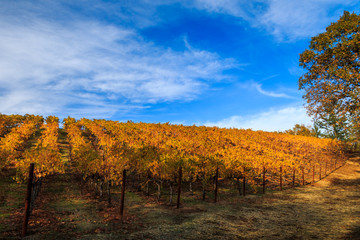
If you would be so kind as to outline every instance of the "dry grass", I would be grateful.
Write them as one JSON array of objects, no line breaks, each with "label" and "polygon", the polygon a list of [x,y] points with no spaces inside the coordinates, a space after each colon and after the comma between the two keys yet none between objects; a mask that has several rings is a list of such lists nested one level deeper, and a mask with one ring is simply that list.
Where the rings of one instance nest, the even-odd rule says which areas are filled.
[{"label": "dry grass", "polygon": [[[225,198],[217,204],[197,202],[189,207],[185,207],[179,211],[172,209],[166,211],[162,210],[158,216],[150,217],[153,223],[145,229],[126,235],[125,239],[249,239],[360,239],[360,190],[359,186],[360,180],[360,161],[359,157],[354,157],[344,166],[326,178],[312,186],[300,187],[282,192],[271,193],[264,196],[247,196],[231,203]],[[149,214],[143,218],[149,218]]]},{"label": "dry grass", "polygon": [[[85,189],[73,175],[68,174],[51,178],[45,182],[33,215],[30,220],[30,235],[28,239],[175,239],[360,239],[360,157],[353,157],[347,164],[313,186],[300,187],[280,192],[274,192],[263,195],[250,195],[245,198],[227,195],[220,195],[220,200],[217,204],[207,201],[203,202],[185,193],[182,208],[178,209],[164,204],[160,205],[151,199],[133,192],[128,192],[126,198],[126,218],[122,221],[118,218],[119,207],[117,203],[111,207],[107,207],[105,199],[94,199],[93,194]],[[0,224],[14,225],[15,227],[5,227],[0,229],[8,229],[0,234],[0,238],[17,238],[21,220],[21,208],[15,207],[3,208]],[[118,203],[119,193],[114,191],[114,202]]]}]

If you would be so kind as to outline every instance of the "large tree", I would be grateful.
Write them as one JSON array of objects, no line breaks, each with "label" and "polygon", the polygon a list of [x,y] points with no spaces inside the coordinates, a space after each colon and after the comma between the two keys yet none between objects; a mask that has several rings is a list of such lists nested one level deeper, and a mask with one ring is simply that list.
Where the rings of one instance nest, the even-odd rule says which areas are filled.
[{"label": "large tree", "polygon": [[300,55],[300,65],[307,71],[299,78],[299,88],[305,90],[305,95],[303,96],[307,103],[306,105],[308,112],[316,121],[320,122],[329,129],[334,129],[334,137],[339,138],[343,138],[347,135],[342,131],[354,132],[354,129],[360,129],[360,64],[359,60],[360,42],[360,15],[344,11],[344,13],[337,22],[335,22],[326,28],[326,32],[320,34],[312,38],[309,48]]}]

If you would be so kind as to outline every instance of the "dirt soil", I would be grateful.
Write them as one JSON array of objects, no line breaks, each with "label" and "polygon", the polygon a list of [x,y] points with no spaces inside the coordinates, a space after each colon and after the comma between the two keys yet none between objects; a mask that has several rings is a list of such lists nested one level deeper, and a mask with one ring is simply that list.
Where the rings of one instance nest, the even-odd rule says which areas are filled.
[{"label": "dirt soil", "polygon": [[[314,184],[278,192],[222,199],[217,203],[198,200],[184,194],[182,206],[179,210],[165,204],[160,205],[137,193],[129,192],[126,197],[127,208],[122,222],[118,217],[118,192],[114,192],[113,207],[108,207],[105,199],[95,199],[91,193],[84,190],[75,177],[70,174],[55,177],[46,181],[30,220],[29,236],[24,239],[360,239],[360,155],[352,157],[346,164],[322,180]],[[21,205],[11,208],[4,208],[2,214],[7,217],[0,218],[0,239],[19,239],[19,233],[21,228],[22,210]]]}]

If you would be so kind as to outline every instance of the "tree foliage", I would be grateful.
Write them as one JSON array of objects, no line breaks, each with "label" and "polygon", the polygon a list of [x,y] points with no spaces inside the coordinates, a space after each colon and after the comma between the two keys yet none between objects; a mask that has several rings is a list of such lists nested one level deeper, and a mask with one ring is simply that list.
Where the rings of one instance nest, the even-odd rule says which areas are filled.
[{"label": "tree foliage", "polygon": [[309,136],[318,137],[316,130],[310,126],[306,126],[303,124],[295,124],[295,126],[291,129],[285,131],[284,133],[290,134],[292,135]]},{"label": "tree foliage", "polygon": [[336,23],[335,22],[326,28],[326,32],[320,34],[312,38],[309,48],[300,55],[300,65],[307,71],[299,80],[299,88],[305,91],[304,99],[306,99],[308,112],[319,122],[321,126],[326,126],[332,133],[335,138],[343,139],[348,137],[346,133],[350,132],[350,129],[359,129],[360,109],[360,81],[359,83],[360,71],[359,55],[360,47],[360,16],[354,13],[345,12]]}]

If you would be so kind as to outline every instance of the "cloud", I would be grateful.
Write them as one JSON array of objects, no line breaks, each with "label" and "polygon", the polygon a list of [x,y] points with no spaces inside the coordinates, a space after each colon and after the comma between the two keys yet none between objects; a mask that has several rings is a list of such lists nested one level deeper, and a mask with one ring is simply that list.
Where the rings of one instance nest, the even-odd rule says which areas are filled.
[{"label": "cloud", "polygon": [[65,20],[57,21],[40,17],[32,13],[20,15],[16,18],[7,14],[0,16],[0,82],[1,86],[0,97],[1,104],[0,113],[18,113],[57,114],[67,112],[88,112],[87,116],[98,115],[110,116],[116,112],[135,110],[140,108],[147,103],[178,101],[190,101],[196,98],[214,82],[221,81],[228,78],[222,71],[237,67],[237,62],[233,59],[223,59],[215,53],[193,48],[182,51],[176,51],[156,46],[152,43],[142,39],[135,29],[116,26],[95,20],[73,19],[69,23]]},{"label": "cloud", "polygon": [[[194,0],[163,0],[113,1],[107,1],[93,0],[90,5],[87,0],[80,0],[71,2],[63,0],[49,2],[40,0],[34,1],[21,1],[5,2],[0,10],[0,15],[25,16],[42,16],[49,19],[60,19],[66,23],[66,19],[73,21],[84,20],[84,16],[91,15],[95,15],[104,19],[115,19],[122,25],[134,28],[144,28],[165,22],[173,16],[168,16],[161,11],[164,7],[175,6],[178,8],[196,9],[210,13],[229,15],[248,22],[252,26],[266,31],[273,36],[279,41],[293,41],[299,39],[308,38],[320,33],[332,22],[337,21],[344,10],[359,12],[360,2],[351,0],[304,0],[300,1],[278,0]],[[81,9],[82,15],[73,14],[73,9]]]},{"label": "cloud", "polygon": [[269,7],[266,12],[261,16],[259,24],[263,26],[277,38],[280,40],[292,40],[314,36],[321,32],[325,31],[325,28],[333,21],[337,20],[342,12],[336,11],[335,12],[331,11],[334,6],[340,7],[344,5],[352,6],[350,1],[336,0],[327,1],[321,0],[308,0],[298,1],[276,0],[269,1]]},{"label": "cloud", "polygon": [[263,89],[261,84],[255,83],[252,84],[258,92],[264,95],[277,98],[294,98],[284,93],[277,93],[269,91],[267,91]]},{"label": "cloud", "polygon": [[[254,89],[259,93],[263,95],[275,98],[295,99],[298,97],[292,96],[286,93],[281,92],[277,92],[265,90],[261,84],[252,80],[251,80],[244,83],[240,83],[236,85],[240,88],[243,88],[247,90],[252,90]],[[298,94],[298,90],[293,89],[289,88],[282,88],[279,90],[285,91],[289,93],[289,92],[293,95],[295,94],[296,95]],[[277,76],[278,75],[274,75],[263,79],[261,81],[268,80]]]},{"label": "cloud", "polygon": [[349,0],[304,0],[300,1],[278,0],[261,0],[249,1],[241,0],[227,1],[205,0],[196,0],[194,6],[199,9],[214,13],[219,13],[237,17],[249,22],[251,26],[265,30],[274,36],[279,41],[292,41],[298,39],[311,37],[323,31],[332,21],[337,21],[343,10],[354,11],[358,11],[359,3]]},{"label": "cloud", "polygon": [[271,109],[267,111],[258,114],[245,116],[236,115],[216,122],[208,122],[204,124],[207,126],[215,126],[229,128],[233,127],[238,128],[258,130],[271,131],[282,131],[293,128],[295,124],[300,124],[311,125],[311,121],[310,117],[306,114],[306,110],[301,106],[293,106],[280,109]]},{"label": "cloud", "polygon": [[260,0],[249,1],[245,0],[225,0],[221,1],[215,0],[195,0],[193,4],[196,8],[208,11],[209,12],[213,12],[225,14],[241,18],[248,20],[255,18],[258,13],[263,12],[266,7],[266,1]]},{"label": "cloud", "polygon": [[298,77],[302,76],[305,72],[306,71],[302,68],[298,66],[294,65],[290,67],[289,66],[288,70],[291,75]]}]

